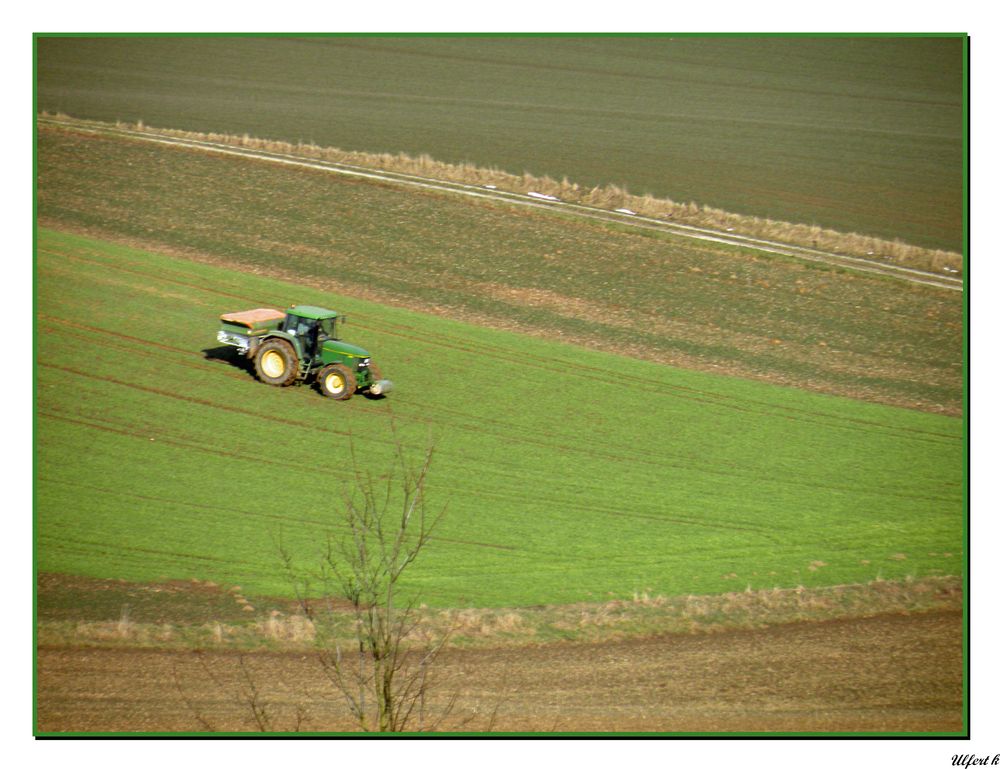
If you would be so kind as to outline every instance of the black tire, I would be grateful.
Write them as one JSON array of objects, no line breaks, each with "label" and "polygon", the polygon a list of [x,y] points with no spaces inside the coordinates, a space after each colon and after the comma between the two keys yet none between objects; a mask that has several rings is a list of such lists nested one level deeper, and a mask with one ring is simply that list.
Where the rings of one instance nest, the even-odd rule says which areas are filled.
[{"label": "black tire", "polygon": [[263,342],[258,349],[254,361],[256,374],[261,381],[272,386],[289,386],[295,382],[298,374],[299,364],[297,355],[291,344],[285,340],[278,338],[272,338]]},{"label": "black tire", "polygon": [[357,387],[356,376],[352,370],[341,364],[331,364],[320,370],[317,376],[317,384],[322,395],[338,400],[346,400],[352,397]]},{"label": "black tire", "polygon": [[381,371],[377,364],[373,363],[370,363],[368,368],[370,373],[370,382],[373,383],[381,379],[382,375]]}]

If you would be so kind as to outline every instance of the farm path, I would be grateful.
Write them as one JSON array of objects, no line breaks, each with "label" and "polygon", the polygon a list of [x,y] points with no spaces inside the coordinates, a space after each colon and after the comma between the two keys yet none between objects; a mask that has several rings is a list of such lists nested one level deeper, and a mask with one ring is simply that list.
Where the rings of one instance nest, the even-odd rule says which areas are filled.
[{"label": "farm path", "polygon": [[[476,650],[447,649],[438,666],[440,695],[459,693],[452,719],[443,728],[483,731],[492,723],[493,731],[618,732],[959,732],[963,730],[962,614],[938,613],[780,626],[763,630],[626,640],[597,644],[572,643]],[[334,731],[351,729],[344,707],[330,689],[313,657],[299,653],[176,652],[128,649],[41,648],[37,660],[37,729],[41,732],[80,731],[238,731],[255,729],[249,704],[251,691],[276,730]]]},{"label": "farm path", "polygon": [[611,211],[573,203],[537,193],[524,194],[396,172],[358,167],[346,164],[204,140],[193,139],[66,118],[38,118],[38,124],[71,128],[82,132],[126,137],[135,140],[281,164],[436,192],[504,202],[511,205],[555,209],[561,213],[640,229],[661,231],[685,238],[741,247],[763,253],[780,255],[858,272],[883,275],[907,282],[955,291],[963,291],[963,278],[900,266],[882,261],[857,257],[706,228],[643,216],[623,209]]}]

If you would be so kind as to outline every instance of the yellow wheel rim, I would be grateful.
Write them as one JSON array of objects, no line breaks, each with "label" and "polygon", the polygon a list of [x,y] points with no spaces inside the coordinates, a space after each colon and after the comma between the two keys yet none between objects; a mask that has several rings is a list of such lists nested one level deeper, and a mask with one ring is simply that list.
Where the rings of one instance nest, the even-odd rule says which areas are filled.
[{"label": "yellow wheel rim", "polygon": [[285,372],[285,362],[283,356],[276,351],[270,350],[263,355],[261,361],[261,369],[269,378],[280,378]]},{"label": "yellow wheel rim", "polygon": [[346,384],[342,376],[335,372],[331,372],[325,377],[324,386],[327,391],[333,394],[340,394],[345,388]]}]

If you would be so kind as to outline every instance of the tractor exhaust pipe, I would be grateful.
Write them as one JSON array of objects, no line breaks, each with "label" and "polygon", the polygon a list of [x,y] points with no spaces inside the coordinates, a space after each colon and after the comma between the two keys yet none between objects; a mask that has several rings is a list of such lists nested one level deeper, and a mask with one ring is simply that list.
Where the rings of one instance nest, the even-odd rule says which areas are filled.
[{"label": "tractor exhaust pipe", "polygon": [[379,396],[383,395],[389,392],[393,389],[393,384],[391,380],[384,379],[382,380],[378,380],[369,387],[369,391],[372,395]]}]

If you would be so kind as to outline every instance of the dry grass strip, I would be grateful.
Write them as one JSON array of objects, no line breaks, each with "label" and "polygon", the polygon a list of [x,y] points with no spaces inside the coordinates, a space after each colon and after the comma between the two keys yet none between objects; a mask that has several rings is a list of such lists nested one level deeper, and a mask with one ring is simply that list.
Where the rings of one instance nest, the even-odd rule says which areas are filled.
[{"label": "dry grass strip", "polygon": [[[717,595],[661,596],[639,591],[629,598],[605,602],[524,608],[417,609],[416,641],[430,643],[448,635],[448,645],[462,647],[520,646],[563,641],[596,642],[646,637],[671,633],[688,634],[760,629],[777,625],[942,611],[961,611],[963,607],[962,580],[957,577],[936,577],[813,588],[747,590]],[[146,624],[129,621],[126,611],[118,621],[39,621],[38,644],[44,646],[114,646],[166,648],[305,650],[311,648],[317,636],[316,629],[295,607],[259,611],[245,622],[169,623]],[[323,636],[351,643],[351,614],[333,611],[324,619]]]}]

